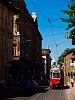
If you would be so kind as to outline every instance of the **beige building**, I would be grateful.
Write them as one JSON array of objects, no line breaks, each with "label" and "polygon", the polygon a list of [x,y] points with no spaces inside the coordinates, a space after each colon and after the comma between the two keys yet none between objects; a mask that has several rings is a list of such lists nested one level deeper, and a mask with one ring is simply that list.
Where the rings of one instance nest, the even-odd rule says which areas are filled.
[{"label": "beige building", "polygon": [[75,49],[71,49],[69,53],[65,55],[64,60],[64,84],[68,84],[69,86],[70,82],[71,77],[75,78]]},{"label": "beige building", "polygon": [[19,19],[19,15],[14,15],[13,18],[13,60],[20,60],[20,32],[19,29],[20,31],[19,27],[19,23],[16,22],[17,19]]}]

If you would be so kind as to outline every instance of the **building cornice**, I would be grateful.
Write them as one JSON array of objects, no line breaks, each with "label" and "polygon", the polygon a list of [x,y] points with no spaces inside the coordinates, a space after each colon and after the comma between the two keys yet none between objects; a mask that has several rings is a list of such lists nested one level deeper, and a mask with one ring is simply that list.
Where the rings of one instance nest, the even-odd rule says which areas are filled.
[{"label": "building cornice", "polygon": [[21,13],[20,9],[16,8],[12,3],[11,1],[7,0],[0,0],[0,4],[1,3],[8,9],[12,11],[17,14]]}]

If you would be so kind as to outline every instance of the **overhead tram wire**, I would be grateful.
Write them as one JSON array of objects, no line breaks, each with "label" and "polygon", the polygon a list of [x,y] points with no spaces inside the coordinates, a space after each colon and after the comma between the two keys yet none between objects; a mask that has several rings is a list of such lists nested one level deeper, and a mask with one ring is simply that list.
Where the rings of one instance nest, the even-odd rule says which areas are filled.
[{"label": "overhead tram wire", "polygon": [[61,26],[55,27],[57,26],[52,26],[48,25],[50,26],[44,25],[37,25],[39,26],[48,27],[59,28],[66,28],[64,27],[59,27]]},{"label": "overhead tram wire", "polygon": [[51,24],[50,18],[47,18],[41,11],[32,0],[30,0],[31,2],[37,9],[42,15],[45,19],[47,19],[47,22],[48,20],[50,27],[51,25],[52,36],[53,34],[54,41],[56,45],[57,55],[57,59],[58,57],[58,53],[56,41],[54,35],[53,30]]},{"label": "overhead tram wire", "polygon": [[31,2],[37,9],[41,14],[41,16],[42,14],[45,19],[47,19],[47,18],[41,11],[32,0],[30,0]]},{"label": "overhead tram wire", "polygon": [[[58,57],[58,53],[57,46],[55,38],[52,27],[51,28],[51,29],[53,36],[56,48],[57,52],[57,59]],[[51,26],[51,24],[50,17],[49,19],[48,17],[48,21]]]},{"label": "overhead tram wire", "polygon": [[[49,17],[48,19],[42,12],[36,5],[32,0],[30,0],[31,2],[37,9],[41,14],[41,16],[42,14],[44,18],[48,21]],[[57,17],[56,19],[51,21],[51,22],[59,20],[58,19]]]},{"label": "overhead tram wire", "polygon": [[[66,27],[62,27],[58,26],[59,27],[52,26],[48,25],[50,26],[44,25],[37,25],[40,26],[47,27],[58,28],[64,28]],[[35,26],[37,24],[25,23],[23,24],[31,25]]]},{"label": "overhead tram wire", "polygon": [[[53,35],[44,35],[46,36],[42,36],[45,38]],[[58,34],[53,34],[56,35],[64,35],[64,33],[60,33]]]},{"label": "overhead tram wire", "polygon": [[57,46],[65,43],[69,43],[67,42],[62,42],[62,43],[50,45],[48,46],[52,46],[56,45]]}]

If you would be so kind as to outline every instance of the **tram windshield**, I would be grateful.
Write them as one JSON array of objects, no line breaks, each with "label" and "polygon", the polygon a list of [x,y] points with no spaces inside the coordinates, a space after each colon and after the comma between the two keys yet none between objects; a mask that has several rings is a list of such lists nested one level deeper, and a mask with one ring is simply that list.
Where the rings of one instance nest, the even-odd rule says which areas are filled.
[{"label": "tram windshield", "polygon": [[60,78],[60,73],[52,73],[51,71],[51,78]]},{"label": "tram windshield", "polygon": [[53,73],[53,78],[60,78],[60,73]]}]

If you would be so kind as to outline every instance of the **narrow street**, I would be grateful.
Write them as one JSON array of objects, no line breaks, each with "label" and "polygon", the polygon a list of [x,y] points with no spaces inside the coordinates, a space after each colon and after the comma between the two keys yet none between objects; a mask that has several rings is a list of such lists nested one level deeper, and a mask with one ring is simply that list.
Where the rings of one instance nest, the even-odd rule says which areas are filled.
[{"label": "narrow street", "polygon": [[10,97],[6,98],[0,100],[75,100],[75,94],[74,96],[75,91],[75,87],[66,88],[62,89],[52,89],[48,87],[42,87],[37,93],[33,93],[26,95],[27,94],[23,95],[19,95],[15,97],[12,97],[8,98]]}]

